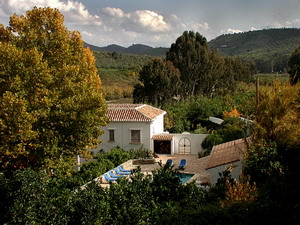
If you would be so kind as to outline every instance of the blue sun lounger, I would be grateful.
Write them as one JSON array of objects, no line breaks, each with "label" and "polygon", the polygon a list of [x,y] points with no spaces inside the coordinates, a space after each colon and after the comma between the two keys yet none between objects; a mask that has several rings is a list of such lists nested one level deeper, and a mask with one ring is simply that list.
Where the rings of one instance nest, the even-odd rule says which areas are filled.
[{"label": "blue sun lounger", "polygon": [[119,165],[117,168],[120,170],[118,171],[125,172],[132,172],[132,170],[128,170],[124,169]]},{"label": "blue sun lounger", "polygon": [[178,169],[184,170],[187,163],[186,159],[181,159],[180,164],[179,163]]},{"label": "blue sun lounger", "polygon": [[174,165],[173,164],[173,160],[172,159],[168,159],[166,163],[167,164],[170,166]]},{"label": "blue sun lounger", "polygon": [[131,173],[127,172],[123,172],[121,171],[117,168],[115,168],[114,171],[115,171],[117,175],[131,175]]},{"label": "blue sun lounger", "polygon": [[107,175],[108,174],[103,174],[104,178],[109,182],[116,181],[118,180],[116,178],[112,178]]},{"label": "blue sun lounger", "polygon": [[116,178],[117,179],[122,177],[123,176],[113,174],[111,171],[108,171],[108,175],[109,174],[111,178]]}]

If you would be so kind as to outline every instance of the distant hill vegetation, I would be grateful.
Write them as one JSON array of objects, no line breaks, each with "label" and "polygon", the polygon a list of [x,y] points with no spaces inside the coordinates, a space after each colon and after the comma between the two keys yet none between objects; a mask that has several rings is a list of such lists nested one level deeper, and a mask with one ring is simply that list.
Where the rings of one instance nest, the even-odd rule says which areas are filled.
[{"label": "distant hill vegetation", "polygon": [[[284,28],[280,29],[273,29],[252,31],[240,33],[222,35],[212,40],[208,43],[211,49],[217,49],[225,56],[235,56],[254,63],[258,73],[262,73],[285,72],[287,69],[287,65],[288,59],[293,51],[300,46],[300,29],[292,28]],[[108,52],[113,53],[113,52],[125,54],[142,55],[146,55],[154,57],[164,57],[169,48],[161,47],[154,48],[146,45],[138,44],[131,45],[130,47],[126,48],[115,44],[104,47],[98,47],[85,43],[85,46],[89,46],[94,51]],[[145,60],[139,60],[139,63]]]},{"label": "distant hill vegetation", "polygon": [[[296,48],[300,46],[300,29],[285,28],[283,29],[275,29],[252,31],[241,33],[222,35],[212,40],[208,43],[211,49],[218,50],[224,56],[235,56],[251,62],[255,65],[256,72],[265,74],[274,73],[285,73],[287,69],[287,63],[291,54]],[[94,52],[96,59],[96,64],[103,82],[104,90],[107,99],[114,99],[118,96],[129,96],[133,89],[134,84],[138,83],[138,73],[146,62],[154,57],[165,57],[168,48],[155,48],[145,45],[135,44],[127,48],[117,45],[111,45],[104,47],[98,47],[85,43],[85,45],[91,48]]]},{"label": "distant hill vegetation", "polygon": [[107,47],[99,47],[85,43],[85,46],[90,48],[90,49],[94,51],[113,52],[128,54],[143,55],[147,55],[157,57],[164,57],[166,53],[168,50],[168,48],[160,47],[158,47],[154,48],[146,45],[138,44],[134,44],[127,48],[117,45],[114,44],[106,46]]},{"label": "distant hill vegetation", "polygon": [[210,41],[209,45],[211,49],[217,49],[225,56],[236,56],[255,63],[257,71],[262,73],[279,72],[286,72],[288,59],[293,51],[300,46],[300,29],[292,28],[283,28],[281,29],[273,29],[252,31],[241,33],[222,35]]}]

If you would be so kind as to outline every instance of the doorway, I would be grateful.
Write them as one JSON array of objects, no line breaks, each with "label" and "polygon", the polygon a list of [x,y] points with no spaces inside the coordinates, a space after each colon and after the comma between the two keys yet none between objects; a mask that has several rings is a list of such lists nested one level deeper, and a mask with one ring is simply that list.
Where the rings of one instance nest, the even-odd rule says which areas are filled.
[{"label": "doorway", "polygon": [[154,152],[158,154],[171,154],[171,141],[161,140],[154,140]]},{"label": "doorway", "polygon": [[183,138],[181,138],[179,142],[179,154],[191,154],[191,143],[189,139],[185,137]]}]

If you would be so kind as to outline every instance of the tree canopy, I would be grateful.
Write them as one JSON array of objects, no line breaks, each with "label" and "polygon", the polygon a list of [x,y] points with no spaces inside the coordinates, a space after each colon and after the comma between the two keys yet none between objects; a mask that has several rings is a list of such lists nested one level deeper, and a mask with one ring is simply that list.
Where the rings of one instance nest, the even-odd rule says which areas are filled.
[{"label": "tree canopy", "polygon": [[185,31],[181,36],[177,38],[175,43],[172,44],[170,49],[166,55],[166,59],[173,62],[174,66],[180,70],[182,78],[185,82],[183,84],[183,95],[190,96],[200,93],[202,86],[202,80],[209,70],[209,62],[210,52],[207,43],[206,38],[202,36],[198,33],[194,33],[193,31]]},{"label": "tree canopy", "polygon": [[134,98],[139,102],[143,102],[145,101],[155,105],[161,106],[167,102],[179,93],[180,85],[181,84],[180,79],[180,73],[178,69],[176,69],[170,61],[166,61],[166,62],[159,58],[157,58],[147,62],[140,73],[139,80],[143,84],[137,84],[135,87]]},{"label": "tree canopy", "polygon": [[106,107],[101,88],[101,82],[95,66],[95,58],[89,49],[85,49],[79,31],[70,31],[63,25],[64,19],[62,14],[55,8],[35,8],[24,15],[19,16],[15,14],[11,16],[9,26],[0,25],[0,87],[0,154],[1,170],[7,170],[30,167],[35,168],[71,168],[77,154],[86,155],[90,146],[97,144],[97,139],[101,133],[98,127],[105,125],[106,120],[105,115]]},{"label": "tree canopy", "polygon": [[160,106],[166,103],[170,103],[175,95],[180,97],[176,99],[185,99],[193,96],[202,95],[209,97],[213,97],[219,95],[223,95],[228,93],[234,91],[237,81],[250,81],[252,73],[251,70],[251,65],[244,62],[237,58],[231,57],[224,58],[216,51],[210,51],[205,38],[198,33],[191,31],[185,31],[171,46],[169,50],[166,54],[166,62],[160,59],[149,60],[144,66],[139,75],[139,80],[141,83],[136,85],[133,96],[135,102],[148,102],[152,104]]}]

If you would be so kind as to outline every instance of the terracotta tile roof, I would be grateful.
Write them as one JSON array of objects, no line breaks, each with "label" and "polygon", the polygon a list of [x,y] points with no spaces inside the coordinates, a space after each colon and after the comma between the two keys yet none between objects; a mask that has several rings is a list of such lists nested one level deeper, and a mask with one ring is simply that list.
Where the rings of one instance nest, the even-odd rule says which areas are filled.
[{"label": "terracotta tile roof", "polygon": [[[245,152],[247,147],[247,146],[244,139],[239,139],[234,141],[228,142],[214,146],[211,152],[209,161],[208,162],[206,168],[207,169],[213,168],[222,165],[233,162],[238,161],[243,157],[243,152]],[[249,139],[246,140],[249,141]]]},{"label": "terracotta tile roof", "polygon": [[156,117],[162,114],[165,114],[166,112],[162,110],[148,105],[142,104],[108,104],[108,110],[107,115],[110,121],[115,122],[149,122],[153,121]]},{"label": "terracotta tile roof", "polygon": [[152,139],[155,140],[163,140],[161,141],[168,140],[172,140],[173,136],[174,135],[168,134],[156,134],[152,136]]}]

